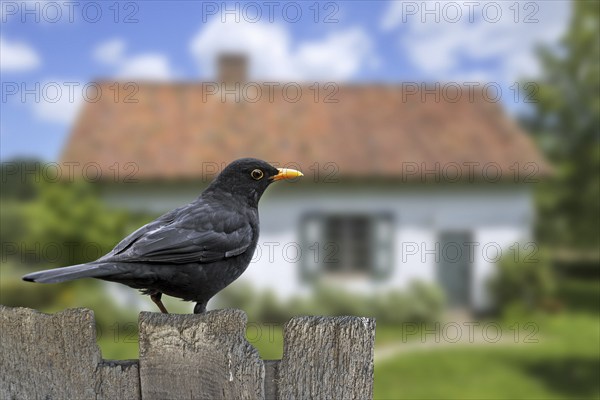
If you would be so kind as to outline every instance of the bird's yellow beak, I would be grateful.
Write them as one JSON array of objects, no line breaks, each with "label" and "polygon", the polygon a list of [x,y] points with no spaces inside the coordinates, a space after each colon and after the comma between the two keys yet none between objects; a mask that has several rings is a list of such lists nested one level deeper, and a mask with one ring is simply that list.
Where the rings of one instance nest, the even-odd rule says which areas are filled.
[{"label": "bird's yellow beak", "polygon": [[276,181],[284,179],[292,179],[298,177],[302,177],[303,175],[301,172],[293,169],[287,168],[278,168],[279,173],[272,178],[273,181]]}]

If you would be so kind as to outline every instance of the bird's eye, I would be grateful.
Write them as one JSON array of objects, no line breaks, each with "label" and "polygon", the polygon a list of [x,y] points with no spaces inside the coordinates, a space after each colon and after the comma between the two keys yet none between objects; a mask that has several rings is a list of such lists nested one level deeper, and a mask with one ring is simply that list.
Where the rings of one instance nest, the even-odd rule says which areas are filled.
[{"label": "bird's eye", "polygon": [[264,175],[262,171],[259,169],[254,169],[251,173],[251,177],[256,180],[260,180]]}]

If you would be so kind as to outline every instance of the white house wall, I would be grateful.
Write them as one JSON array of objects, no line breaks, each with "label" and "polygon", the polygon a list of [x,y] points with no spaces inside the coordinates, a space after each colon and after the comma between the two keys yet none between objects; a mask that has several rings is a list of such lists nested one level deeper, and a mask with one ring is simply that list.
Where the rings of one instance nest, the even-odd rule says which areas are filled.
[{"label": "white house wall", "polygon": [[[299,277],[299,263],[290,250],[300,242],[299,226],[302,215],[317,210],[321,212],[348,213],[390,212],[394,217],[395,234],[394,265],[392,274],[381,283],[365,279],[339,278],[334,281],[349,290],[369,292],[406,287],[412,281],[436,282],[438,235],[445,230],[470,231],[474,240],[471,288],[472,305],[476,309],[484,309],[490,305],[487,282],[494,272],[494,249],[506,249],[516,242],[529,240],[533,218],[532,198],[528,188],[503,187],[502,190],[463,188],[459,190],[441,189],[406,189],[373,191],[350,190],[346,191],[321,193],[294,192],[294,196],[278,195],[267,196],[261,206],[261,237],[259,243],[262,252],[241,279],[260,289],[270,289],[283,298],[302,293],[308,289]],[[268,254],[269,245],[274,250],[270,258]],[[287,245],[288,255],[284,254]]]}]

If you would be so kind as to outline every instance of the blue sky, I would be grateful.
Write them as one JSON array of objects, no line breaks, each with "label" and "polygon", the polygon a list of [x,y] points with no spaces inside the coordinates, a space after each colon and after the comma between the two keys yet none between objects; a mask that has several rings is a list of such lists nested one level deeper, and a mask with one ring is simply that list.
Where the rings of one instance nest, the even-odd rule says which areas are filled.
[{"label": "blue sky", "polygon": [[[503,91],[502,102],[511,112],[523,107],[520,101],[515,102],[510,87],[524,77],[535,77],[540,71],[533,51],[537,44],[553,45],[567,28],[571,5],[566,2],[477,2],[476,8],[469,8],[470,2],[351,1],[333,2],[195,2],[191,1],[99,2],[3,1],[1,5],[0,51],[2,91],[0,123],[0,158],[33,157],[49,160],[57,159],[82,104],[81,88],[85,83],[102,79],[178,81],[194,81],[213,78],[214,56],[223,51],[246,51],[251,58],[251,77],[258,80],[369,82],[393,83],[430,81],[455,82],[495,82]],[[56,87],[61,89],[62,95],[53,102]],[[23,98],[22,87],[34,91]],[[69,84],[73,87],[73,98],[68,98]],[[297,9],[303,14],[296,18]]]}]

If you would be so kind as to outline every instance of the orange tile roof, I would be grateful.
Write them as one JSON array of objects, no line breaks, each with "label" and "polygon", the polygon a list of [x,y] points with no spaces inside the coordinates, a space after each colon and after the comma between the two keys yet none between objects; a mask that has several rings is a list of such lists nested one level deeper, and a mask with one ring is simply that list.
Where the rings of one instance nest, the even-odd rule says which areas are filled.
[{"label": "orange tile roof", "polygon": [[[455,102],[454,95],[434,94],[409,93],[399,85],[348,85],[326,88],[320,85],[319,95],[310,85],[301,85],[302,95],[293,103],[298,86],[289,86],[286,93],[280,86],[249,85],[240,97],[250,100],[236,102],[232,94],[227,95],[225,102],[207,83],[139,83],[129,87],[120,82],[118,93],[112,81],[100,84],[103,93],[98,102],[86,102],[61,157],[61,162],[98,163],[108,177],[117,162],[121,169],[126,163],[135,163],[139,169],[135,177],[145,179],[196,178],[239,157],[257,157],[276,163],[294,165],[304,170],[317,167],[325,174],[335,168],[341,177],[358,177],[369,176],[418,179],[429,170],[428,180],[434,180],[434,174],[454,180],[459,172],[463,181],[471,175],[493,177],[498,170],[504,180],[513,179],[518,170],[521,180],[532,172],[537,177],[549,173],[550,169],[531,139],[512,119],[506,116],[500,105],[485,99],[479,90],[471,98],[466,92]],[[254,101],[257,88],[261,91],[261,99]],[[138,102],[128,103],[125,98],[127,94]]]}]

